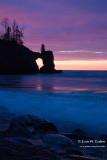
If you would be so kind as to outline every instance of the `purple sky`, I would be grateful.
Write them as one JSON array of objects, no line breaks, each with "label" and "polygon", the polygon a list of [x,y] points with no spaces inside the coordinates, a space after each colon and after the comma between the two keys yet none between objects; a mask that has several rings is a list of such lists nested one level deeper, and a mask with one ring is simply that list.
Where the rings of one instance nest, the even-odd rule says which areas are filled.
[{"label": "purple sky", "polygon": [[30,48],[35,51],[39,51],[42,42],[46,45],[46,49],[53,50],[56,58],[56,60],[107,60],[107,0],[0,0],[0,20],[5,17],[9,18],[10,22],[15,18],[18,24],[25,27],[24,32],[25,37],[24,38],[25,45],[26,45]]}]

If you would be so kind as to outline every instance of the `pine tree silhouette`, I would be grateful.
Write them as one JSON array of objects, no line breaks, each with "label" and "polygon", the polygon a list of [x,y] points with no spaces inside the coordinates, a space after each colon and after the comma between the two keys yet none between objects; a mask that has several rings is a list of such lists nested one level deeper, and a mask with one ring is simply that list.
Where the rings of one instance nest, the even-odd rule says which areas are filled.
[{"label": "pine tree silhouette", "polygon": [[8,26],[5,33],[3,34],[3,38],[1,39],[8,41],[12,40],[11,39],[11,28]]},{"label": "pine tree silhouette", "polygon": [[43,43],[41,46],[41,53],[43,54],[45,51],[45,45]]},{"label": "pine tree silhouette", "polygon": [[20,45],[24,44],[23,43],[22,39],[23,37],[23,28],[20,28],[17,23],[16,20],[14,20],[12,26],[9,26],[9,22],[8,18],[4,18],[2,21],[2,23],[1,23],[4,28],[4,32],[1,34],[0,38],[6,41],[9,41],[14,42]]}]

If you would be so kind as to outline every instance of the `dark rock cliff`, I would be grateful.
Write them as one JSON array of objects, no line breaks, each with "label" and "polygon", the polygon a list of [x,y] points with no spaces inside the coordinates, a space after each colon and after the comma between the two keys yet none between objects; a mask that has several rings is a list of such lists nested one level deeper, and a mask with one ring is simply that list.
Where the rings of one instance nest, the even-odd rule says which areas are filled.
[{"label": "dark rock cliff", "polygon": [[40,68],[40,72],[43,73],[62,73],[62,70],[56,70],[55,67],[54,60],[54,56],[52,51],[45,51],[41,53],[41,58],[43,62],[43,66]]},{"label": "dark rock cliff", "polygon": [[[62,73],[62,71],[60,70],[56,70],[55,67],[54,60],[54,56],[52,51],[45,51],[41,53],[32,51],[28,48],[23,45],[20,45],[15,42],[9,41],[4,40],[0,39],[0,74],[27,74],[44,73]],[[43,63],[43,65],[40,69],[40,71],[35,59],[39,59],[37,58],[41,58]]]},{"label": "dark rock cliff", "polygon": [[34,52],[29,49],[23,45],[19,45],[13,42],[11,42],[5,41],[0,39],[0,74],[31,74],[38,73],[39,71],[39,69],[37,64],[35,60],[38,58],[40,58],[40,53],[36,52]]}]

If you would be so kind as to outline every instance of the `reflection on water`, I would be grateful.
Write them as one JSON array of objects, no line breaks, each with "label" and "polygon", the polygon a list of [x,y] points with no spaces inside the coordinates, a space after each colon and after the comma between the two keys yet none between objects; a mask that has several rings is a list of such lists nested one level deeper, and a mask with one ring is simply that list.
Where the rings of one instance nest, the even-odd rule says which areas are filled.
[{"label": "reflection on water", "polygon": [[[12,76],[8,75],[0,75],[0,112],[2,117],[2,121],[7,121],[10,114],[10,118],[14,116],[10,113],[14,113],[15,115],[26,114],[33,114],[41,116],[46,118],[55,123],[59,130],[63,131],[63,132],[67,131],[71,131],[71,129],[75,129],[81,127],[81,129],[85,129],[86,131],[91,132],[98,134],[103,133],[105,134],[107,130],[106,126],[107,122],[106,114],[107,112],[106,108],[107,104],[107,72],[79,71],[66,71],[62,74],[50,74],[42,75],[44,74],[28,75],[16,75]],[[104,93],[102,94],[94,94],[96,93]]]},{"label": "reflection on water", "polygon": [[[101,78],[98,71],[96,75],[91,71],[90,78],[88,72],[85,72],[81,71],[81,74],[77,74],[78,72],[66,71],[62,74],[54,75],[56,74],[50,75],[43,75],[39,74],[35,75],[24,75],[4,76],[0,76],[0,88],[20,90],[23,90],[37,92],[56,93],[67,93],[80,92],[84,92],[103,93],[107,94],[107,72],[104,72],[102,78],[102,72],[100,73],[101,75]],[[92,76],[93,74],[94,76],[94,77]],[[88,73],[87,75],[85,74]],[[69,74],[67,73],[69,72]],[[104,75],[105,73],[105,77]]]}]

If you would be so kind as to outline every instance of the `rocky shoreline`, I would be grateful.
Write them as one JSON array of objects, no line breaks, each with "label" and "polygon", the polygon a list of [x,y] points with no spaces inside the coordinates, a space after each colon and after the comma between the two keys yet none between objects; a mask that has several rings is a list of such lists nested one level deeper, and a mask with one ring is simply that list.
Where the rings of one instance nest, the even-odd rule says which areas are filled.
[{"label": "rocky shoreline", "polygon": [[[85,132],[80,129],[76,129],[73,133],[60,133],[55,125],[49,121],[41,117],[33,115],[24,115],[16,117],[14,117],[11,113],[10,117],[14,118],[10,118],[9,120],[9,115],[7,113],[8,124],[7,126],[0,130],[0,160],[100,160],[104,159],[103,160],[107,159],[106,149],[106,146],[107,135],[100,136],[98,140],[97,139],[97,144],[94,143],[96,143],[94,138],[88,136]],[[5,118],[4,120],[4,118],[0,116],[0,127],[7,123]],[[96,145],[96,146],[101,146],[99,147],[92,147]],[[104,145],[105,147],[100,147]],[[84,147],[84,145],[86,146],[88,147]],[[0,114],[3,115],[3,113]]]},{"label": "rocky shoreline", "polygon": [[[56,70],[55,67],[54,60],[54,56],[52,51],[45,51],[41,53],[37,52],[34,52],[25,46],[24,45],[20,45],[14,42],[10,41],[8,41],[0,39],[0,75],[13,75],[28,74],[45,73],[62,73],[62,70]],[[40,69],[36,61],[39,58],[41,58],[43,63],[43,65]]]}]

